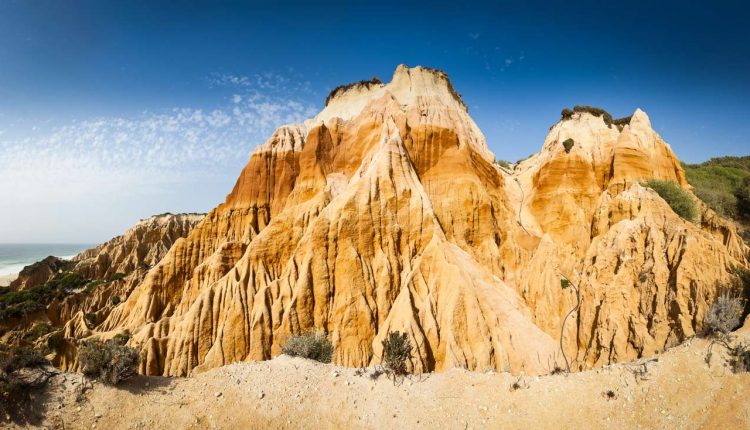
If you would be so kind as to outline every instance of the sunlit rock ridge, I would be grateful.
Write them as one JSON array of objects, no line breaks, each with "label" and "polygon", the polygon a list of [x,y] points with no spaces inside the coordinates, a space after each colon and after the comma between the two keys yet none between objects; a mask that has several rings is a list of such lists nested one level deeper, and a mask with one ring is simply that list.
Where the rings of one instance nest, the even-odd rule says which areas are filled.
[{"label": "sunlit rock ridge", "polygon": [[[130,344],[143,350],[141,372],[154,375],[184,375],[237,361],[269,359],[279,354],[287,336],[316,328],[327,333],[335,348],[334,362],[348,366],[380,364],[384,335],[395,330],[406,332],[414,348],[412,371],[439,371],[455,367],[541,374],[565,364],[560,345],[576,370],[652,355],[700,331],[705,311],[723,287],[734,282],[732,267],[746,265],[747,250],[732,225],[703,206],[700,222],[683,221],[656,193],[640,185],[641,179],[668,179],[689,189],[677,156],[652,128],[646,113],[637,109],[628,123],[606,124],[603,117],[579,111],[553,125],[539,153],[511,168],[500,167],[444,71],[399,65],[389,83],[366,81],[336,89],[320,114],[304,123],[280,127],[263,145],[256,147],[230,194],[167,253],[88,336],[110,337],[127,330],[132,336]],[[575,288],[561,289],[561,278],[568,278],[580,291],[581,307],[563,327],[563,320],[576,303]],[[65,330],[74,337],[82,318],[72,318]],[[62,367],[76,368],[74,355],[60,362]],[[573,139],[569,151],[562,142]]]}]

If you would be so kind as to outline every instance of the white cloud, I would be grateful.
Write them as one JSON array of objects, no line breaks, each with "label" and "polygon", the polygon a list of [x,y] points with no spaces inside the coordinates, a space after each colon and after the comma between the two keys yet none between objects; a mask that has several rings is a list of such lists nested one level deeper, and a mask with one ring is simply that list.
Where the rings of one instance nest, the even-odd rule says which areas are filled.
[{"label": "white cloud", "polygon": [[[217,93],[217,98],[224,98],[224,106],[209,110],[198,108],[177,108],[157,113],[149,112],[133,117],[105,117],[70,123],[45,133],[36,132],[22,139],[5,138],[0,133],[0,193],[4,206],[0,214],[0,242],[35,240],[45,240],[44,225],[19,230],[12,223],[11,214],[27,211],[30,206],[51,216],[64,205],[68,210],[77,206],[90,210],[93,201],[130,207],[142,217],[150,214],[149,208],[167,201],[189,208],[192,201],[201,201],[193,189],[196,184],[212,182],[230,183],[236,178],[254,146],[264,141],[280,124],[300,122],[315,115],[317,109],[310,103],[298,99],[299,93],[288,89],[305,89],[305,84],[296,84],[281,75],[265,74],[252,77],[230,75],[212,76],[212,85],[232,86],[232,97]],[[14,228],[19,231],[39,231],[40,237],[15,237]],[[102,215],[115,217],[119,214],[109,214],[106,208],[97,206]],[[225,195],[230,189],[217,189],[213,195]],[[49,241],[70,239],[57,239],[54,232],[48,232]],[[36,220],[27,219],[23,222],[45,223],[43,217]],[[149,201],[151,206],[139,208],[140,201]]]}]

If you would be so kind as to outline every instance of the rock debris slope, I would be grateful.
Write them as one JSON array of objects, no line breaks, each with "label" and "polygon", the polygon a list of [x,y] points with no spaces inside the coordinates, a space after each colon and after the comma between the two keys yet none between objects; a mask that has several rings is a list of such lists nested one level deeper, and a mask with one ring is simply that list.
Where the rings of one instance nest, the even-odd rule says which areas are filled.
[{"label": "rock debris slope", "polygon": [[[699,331],[706,309],[722,288],[734,282],[731,267],[746,265],[746,248],[730,224],[705,210],[701,224],[681,220],[658,195],[638,184],[642,178],[671,179],[688,188],[677,157],[652,129],[647,115],[638,109],[627,124],[607,125],[602,117],[579,111],[552,127],[541,152],[509,170],[497,166],[483,136],[444,72],[426,68],[399,66],[388,85],[372,80],[337,89],[319,115],[303,124],[283,126],[254,151],[230,195],[183,239],[176,242],[125,300],[95,330],[95,335],[110,336],[126,330],[132,334],[131,343],[145,351],[141,372],[154,375],[184,375],[237,361],[269,359],[279,354],[287,335],[317,328],[328,333],[335,347],[334,362],[347,366],[366,366],[381,362],[381,341],[389,330],[406,331],[415,349],[412,370],[428,371],[459,367],[540,374],[564,364],[559,345],[561,333],[566,356],[580,369],[653,354]],[[573,289],[561,289],[562,275],[581,289],[581,311],[563,327],[563,319],[577,301]],[[562,143],[569,138],[575,142],[568,152]],[[74,358],[62,365],[75,368]]]}]

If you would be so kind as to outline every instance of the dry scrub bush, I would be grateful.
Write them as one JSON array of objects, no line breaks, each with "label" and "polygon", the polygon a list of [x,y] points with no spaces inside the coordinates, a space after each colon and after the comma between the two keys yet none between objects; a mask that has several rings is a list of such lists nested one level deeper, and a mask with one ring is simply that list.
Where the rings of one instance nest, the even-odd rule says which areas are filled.
[{"label": "dry scrub bush", "polygon": [[386,369],[393,374],[397,376],[402,376],[408,373],[407,363],[411,358],[412,347],[406,333],[397,332],[389,332],[387,338],[382,341],[383,351],[383,361]]},{"label": "dry scrub bush", "polygon": [[87,376],[94,378],[98,377],[103,382],[109,384],[114,385],[133,376],[137,373],[137,368],[140,361],[140,353],[134,348],[126,346],[121,342],[113,339],[108,341],[95,340],[85,341],[79,349],[79,362],[81,366],[82,373]]},{"label": "dry scrub bush", "polygon": [[730,293],[726,292],[719,296],[715,302],[710,307],[704,318],[704,330],[706,335],[725,335],[729,333],[740,326],[742,314],[744,309],[744,302],[742,298],[730,295]]},{"label": "dry scrub bush", "polygon": [[300,357],[324,363],[330,363],[332,360],[333,350],[333,346],[324,333],[317,331],[310,331],[299,335],[294,335],[287,338],[286,343],[283,348],[283,353],[290,356]]},{"label": "dry scrub bush", "polygon": [[743,344],[739,344],[729,349],[729,355],[730,357],[729,362],[730,366],[735,373],[744,372],[750,372],[750,346]]},{"label": "dry scrub bush", "polygon": [[31,412],[31,394],[45,387],[49,379],[55,374],[47,369],[48,361],[37,351],[30,348],[20,347],[10,348],[0,343],[0,413],[18,421],[25,420]]}]

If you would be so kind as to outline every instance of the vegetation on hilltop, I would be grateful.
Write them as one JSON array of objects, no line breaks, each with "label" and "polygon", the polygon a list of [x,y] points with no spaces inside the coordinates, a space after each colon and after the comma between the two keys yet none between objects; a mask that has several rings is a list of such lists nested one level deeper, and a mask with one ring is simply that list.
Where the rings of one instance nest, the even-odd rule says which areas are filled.
[{"label": "vegetation on hilltop", "polygon": [[567,108],[562,109],[561,114],[561,121],[571,119],[574,113],[588,113],[596,117],[601,117],[606,125],[611,128],[612,124],[616,126],[621,130],[624,126],[629,124],[633,116],[629,116],[617,119],[613,119],[612,115],[605,110],[597,107],[585,105],[576,105],[573,109]]},{"label": "vegetation on hilltop", "polygon": [[330,102],[335,96],[348,90],[352,88],[357,87],[363,86],[367,88],[373,86],[382,84],[382,82],[376,75],[372,79],[368,80],[363,80],[356,82],[335,87],[328,95],[325,101],[325,106],[328,106]]},{"label": "vegetation on hilltop", "polygon": [[711,208],[721,215],[746,222],[750,220],[750,156],[736,157],[728,156],[724,157],[713,158],[701,164],[683,164],[688,182],[693,186],[695,194]]}]

